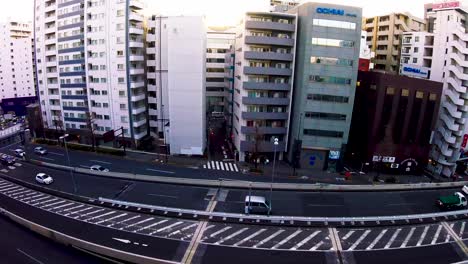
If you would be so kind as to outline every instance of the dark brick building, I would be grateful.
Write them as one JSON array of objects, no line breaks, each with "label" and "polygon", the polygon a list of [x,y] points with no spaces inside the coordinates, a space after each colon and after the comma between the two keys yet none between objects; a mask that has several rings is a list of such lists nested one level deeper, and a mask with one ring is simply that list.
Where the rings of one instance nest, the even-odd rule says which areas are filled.
[{"label": "dark brick building", "polygon": [[430,138],[436,124],[442,91],[442,83],[427,80],[370,71],[371,72],[359,71],[355,100],[348,147],[346,154],[347,161],[357,167],[367,163],[382,171],[394,173],[413,173],[419,171],[426,166],[430,147]]}]

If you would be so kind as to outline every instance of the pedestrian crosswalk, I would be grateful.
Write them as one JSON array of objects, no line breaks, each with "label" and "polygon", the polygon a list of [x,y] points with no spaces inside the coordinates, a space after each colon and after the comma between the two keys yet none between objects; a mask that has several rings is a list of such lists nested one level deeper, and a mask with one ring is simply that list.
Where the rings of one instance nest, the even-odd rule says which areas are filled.
[{"label": "pedestrian crosswalk", "polygon": [[228,171],[239,172],[239,170],[236,164],[227,162],[217,161],[210,161],[203,165],[204,170],[205,169],[218,170]]},{"label": "pedestrian crosswalk", "polygon": [[22,164],[17,162],[12,165],[4,166],[0,166],[0,172],[5,173],[6,173],[17,168],[17,167],[21,167],[22,165]]}]

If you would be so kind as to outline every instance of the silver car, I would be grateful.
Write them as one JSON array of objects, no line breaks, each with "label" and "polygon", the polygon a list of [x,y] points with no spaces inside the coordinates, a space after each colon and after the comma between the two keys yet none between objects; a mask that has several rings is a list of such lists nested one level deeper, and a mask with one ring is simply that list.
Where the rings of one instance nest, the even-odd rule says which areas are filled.
[{"label": "silver car", "polygon": [[42,147],[38,147],[34,148],[34,153],[41,155],[44,155],[48,153],[46,149]]},{"label": "silver car", "polygon": [[105,172],[109,172],[109,169],[106,168],[100,165],[92,165],[90,168],[91,170],[96,171]]}]

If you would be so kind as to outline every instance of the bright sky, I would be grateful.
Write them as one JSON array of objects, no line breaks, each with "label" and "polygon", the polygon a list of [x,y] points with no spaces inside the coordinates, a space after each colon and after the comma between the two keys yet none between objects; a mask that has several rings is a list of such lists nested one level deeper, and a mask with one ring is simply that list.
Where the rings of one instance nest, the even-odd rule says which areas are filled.
[{"label": "bright sky", "polygon": [[[268,11],[269,5],[269,0],[143,0],[148,6],[147,14],[178,15],[205,15],[209,25],[235,25],[240,19],[242,14],[248,11]],[[341,0],[317,0],[313,2],[323,2],[363,7],[364,16],[373,16],[393,12],[403,12],[408,11],[414,15],[422,18],[424,12],[423,7],[424,3],[434,2],[439,0]],[[34,0],[16,0],[12,1],[2,0],[3,5],[0,11],[0,21],[3,21],[10,17],[15,20],[32,21]],[[301,1],[306,3],[306,0]],[[468,0],[462,0],[467,2]]]}]

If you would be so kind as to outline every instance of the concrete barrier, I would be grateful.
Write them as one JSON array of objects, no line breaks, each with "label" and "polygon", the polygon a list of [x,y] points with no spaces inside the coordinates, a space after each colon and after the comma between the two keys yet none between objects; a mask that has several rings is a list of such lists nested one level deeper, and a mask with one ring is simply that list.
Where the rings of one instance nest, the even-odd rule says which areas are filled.
[{"label": "concrete barrier", "polygon": [[351,192],[374,191],[397,191],[420,190],[441,189],[460,188],[465,185],[468,185],[467,181],[457,182],[431,183],[403,184],[367,185],[341,185],[325,184],[281,183],[255,182],[232,180],[223,180],[225,179],[213,180],[184,178],[161,176],[133,174],[129,173],[111,172],[100,172],[82,168],[73,168],[61,165],[34,160],[30,160],[31,163],[38,165],[67,171],[72,170],[78,173],[93,175],[103,177],[127,180],[131,180],[180,185],[185,185],[214,188],[229,188],[246,189],[269,190],[273,188],[274,190],[293,191],[336,192]]}]

